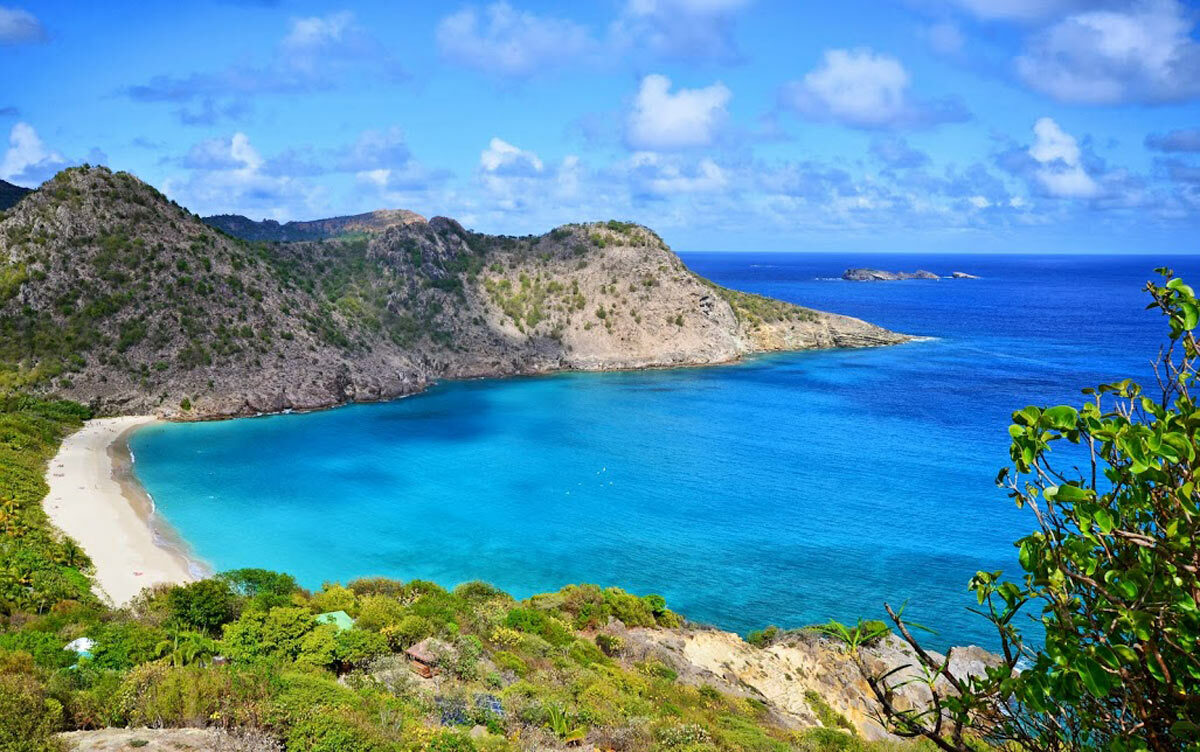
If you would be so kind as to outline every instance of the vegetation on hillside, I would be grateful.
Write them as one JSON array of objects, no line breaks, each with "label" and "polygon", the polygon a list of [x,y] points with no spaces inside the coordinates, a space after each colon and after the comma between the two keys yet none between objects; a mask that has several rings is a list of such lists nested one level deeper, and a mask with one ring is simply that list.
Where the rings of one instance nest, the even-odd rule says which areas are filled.
[{"label": "vegetation on hillside", "polygon": [[[717,296],[700,298],[701,283],[648,228],[620,221],[565,225],[541,236],[492,236],[471,232],[447,218],[424,219],[399,211],[304,223],[320,240],[280,243],[251,241],[215,229],[128,173],[86,166],[64,170],[0,217],[0,389],[69,396],[103,411],[115,409],[197,416],[336,404],[351,399],[403,395],[449,373],[498,374],[560,368],[576,353],[590,367],[639,341],[641,348],[619,367],[680,361],[680,346],[703,363],[714,357],[707,348],[733,334],[761,335],[764,325],[812,322],[818,314],[788,304],[711,286]],[[865,344],[886,344],[889,333],[871,330]],[[689,343],[671,343],[678,333],[698,333]],[[218,223],[236,234],[245,222]],[[729,303],[737,319],[723,315],[721,300]],[[794,346],[807,342],[802,330]]]}]

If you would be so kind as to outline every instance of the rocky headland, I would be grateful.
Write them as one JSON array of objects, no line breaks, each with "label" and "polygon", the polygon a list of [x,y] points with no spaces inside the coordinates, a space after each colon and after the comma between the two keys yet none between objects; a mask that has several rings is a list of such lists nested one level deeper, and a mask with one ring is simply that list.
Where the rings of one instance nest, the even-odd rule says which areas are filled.
[{"label": "rocky headland", "polygon": [[[910,339],[854,318],[826,313],[718,286],[696,275],[649,228],[620,222],[563,225],[541,236],[492,236],[471,232],[452,219],[394,211],[279,226],[235,217],[209,218],[219,231],[131,175],[99,167],[66,169],[0,217],[0,387],[55,394],[89,404],[101,414],[152,414],[174,418],[203,418],[324,407],[351,401],[388,399],[418,391],[437,380],[551,372],[718,364],[762,351],[888,345]],[[264,236],[313,238],[284,243],[247,240]]]}]

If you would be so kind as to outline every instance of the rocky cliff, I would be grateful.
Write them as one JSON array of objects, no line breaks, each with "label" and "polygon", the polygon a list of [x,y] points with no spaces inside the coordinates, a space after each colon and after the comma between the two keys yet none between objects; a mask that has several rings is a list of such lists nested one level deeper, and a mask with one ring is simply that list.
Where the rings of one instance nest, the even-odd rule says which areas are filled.
[{"label": "rocky cliff", "polygon": [[217,231],[131,175],[100,168],[72,168],[61,173],[6,213],[0,224],[0,387],[55,393],[91,404],[103,413],[153,413],[174,417],[208,417],[328,406],[348,401],[390,398],[420,390],[436,379],[535,373],[571,369],[614,369],[721,363],[764,350],[875,346],[902,342],[908,338],[853,318],[824,313],[716,286],[691,272],[653,231],[619,222],[567,225],[537,237],[489,236],[471,232],[449,218],[423,219],[410,213],[376,213],[378,227],[331,219],[346,237],[290,243],[255,243]]}]

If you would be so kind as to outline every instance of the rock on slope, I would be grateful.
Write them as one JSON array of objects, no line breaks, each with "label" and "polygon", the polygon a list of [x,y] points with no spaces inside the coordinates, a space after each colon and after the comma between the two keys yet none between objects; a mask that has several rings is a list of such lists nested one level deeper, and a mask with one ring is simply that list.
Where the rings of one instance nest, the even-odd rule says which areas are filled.
[{"label": "rock on slope", "polygon": [[339,239],[279,244],[253,243],[218,232],[134,177],[102,168],[72,168],[61,173],[8,212],[0,223],[0,387],[59,393],[110,413],[152,412],[173,417],[207,417],[323,407],[348,401],[390,398],[420,390],[435,379],[547,372],[566,369],[608,369],[720,363],[763,350],[887,345],[908,339],[867,323],[722,288],[692,274],[650,229],[623,223],[566,225],[545,235],[519,238],[473,234],[448,218],[385,220],[383,230]]},{"label": "rock on slope", "polygon": [[[658,629],[625,627],[614,621],[604,629],[620,638],[622,661],[631,662],[657,660],[678,674],[678,681],[696,686],[708,685],[722,691],[759,700],[771,711],[774,724],[789,728],[807,728],[820,725],[844,728],[870,741],[894,738],[880,722],[880,707],[857,665],[840,642],[816,632],[804,631],[790,632],[766,647],[753,647],[735,634],[706,628]],[[867,670],[878,676],[899,668],[892,680],[899,685],[907,678],[919,679],[898,688],[892,701],[901,709],[926,709],[932,699],[929,687],[920,681],[917,658],[911,648],[901,638],[890,635],[860,649],[860,657]],[[979,647],[951,648],[950,671],[958,677],[984,674],[986,666],[997,665],[999,659]],[[939,689],[946,690],[945,680],[939,679]]]}]

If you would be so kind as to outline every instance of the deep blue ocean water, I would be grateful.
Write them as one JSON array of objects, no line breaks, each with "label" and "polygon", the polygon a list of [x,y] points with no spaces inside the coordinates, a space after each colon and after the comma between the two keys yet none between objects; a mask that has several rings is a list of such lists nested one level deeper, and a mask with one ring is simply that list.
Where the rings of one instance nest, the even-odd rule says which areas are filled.
[{"label": "deep blue ocean water", "polygon": [[[882,616],[882,602],[909,602],[908,614],[939,632],[931,642],[995,644],[984,622],[965,610],[972,602],[965,583],[980,568],[1016,570],[1013,541],[1033,525],[992,483],[1006,462],[1009,414],[1028,404],[1079,402],[1081,387],[1127,377],[1150,379],[1149,365],[1166,329],[1139,289],[1164,262],[1191,278],[1200,277],[1200,257],[965,256],[729,253],[682,255],[692,269],[723,284],[869,320],[890,328],[937,339],[881,349],[768,355],[721,367],[447,383],[408,399],[307,414],[149,427],[132,437],[136,473],[169,523],[216,569],[257,566],[292,572],[306,586],[370,575],[431,579],[447,586],[482,578],[520,597],[582,581],[663,594],[671,606],[694,619],[737,630]],[[833,280],[848,266],[972,272],[984,279],[854,284]]]}]

